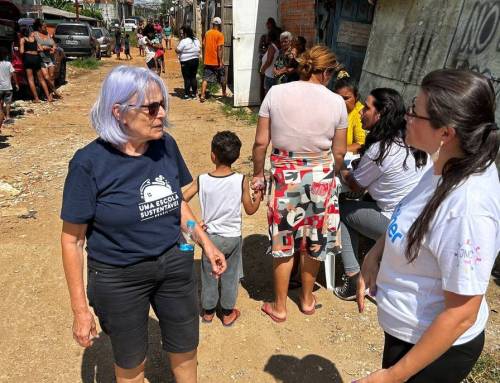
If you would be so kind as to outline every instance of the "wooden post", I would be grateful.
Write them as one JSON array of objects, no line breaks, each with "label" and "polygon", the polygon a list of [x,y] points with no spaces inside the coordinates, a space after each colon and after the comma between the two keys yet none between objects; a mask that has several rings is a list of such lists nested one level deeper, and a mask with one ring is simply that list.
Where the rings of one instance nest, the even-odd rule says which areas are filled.
[{"label": "wooden post", "polygon": [[76,17],[76,21],[79,21],[79,4],[78,0],[75,0],[75,9]]}]

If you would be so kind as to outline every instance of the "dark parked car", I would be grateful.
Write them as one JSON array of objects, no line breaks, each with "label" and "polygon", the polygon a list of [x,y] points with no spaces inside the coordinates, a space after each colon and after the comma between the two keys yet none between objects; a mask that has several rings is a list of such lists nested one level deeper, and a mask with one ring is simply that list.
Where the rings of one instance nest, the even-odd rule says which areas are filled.
[{"label": "dark parked car", "polygon": [[107,29],[103,27],[93,27],[92,30],[94,36],[97,40],[98,44],[100,48],[100,54],[109,57],[112,55],[114,46],[114,41],[111,37]]},{"label": "dark parked car", "polygon": [[55,32],[55,41],[64,51],[67,57],[96,57],[98,46],[97,40],[93,35],[91,27],[86,22],[69,22],[67,23],[61,23],[57,25]]}]

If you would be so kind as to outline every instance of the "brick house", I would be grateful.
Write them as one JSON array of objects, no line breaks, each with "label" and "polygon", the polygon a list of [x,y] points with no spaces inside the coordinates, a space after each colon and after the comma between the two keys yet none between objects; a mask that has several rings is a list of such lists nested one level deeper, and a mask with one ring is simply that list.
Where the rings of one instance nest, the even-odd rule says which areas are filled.
[{"label": "brick house", "polygon": [[282,29],[290,32],[295,36],[302,36],[306,38],[308,47],[312,46],[316,41],[316,37],[317,33],[316,28],[316,0],[279,0],[279,6],[278,10],[279,16],[279,24]]}]

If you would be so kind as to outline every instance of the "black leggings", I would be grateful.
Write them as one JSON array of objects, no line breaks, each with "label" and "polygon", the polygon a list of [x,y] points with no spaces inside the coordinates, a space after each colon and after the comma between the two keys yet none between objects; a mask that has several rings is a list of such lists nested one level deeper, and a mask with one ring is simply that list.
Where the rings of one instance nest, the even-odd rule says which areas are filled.
[{"label": "black leggings", "polygon": [[[464,344],[453,346],[437,359],[407,381],[413,383],[429,383],[433,382],[446,383],[459,383],[466,378],[474,366],[482,351],[485,338],[484,331],[475,338]],[[382,368],[389,368],[398,362],[414,345],[403,341],[385,333],[385,338]]]},{"label": "black leggings", "polygon": [[183,76],[184,82],[185,95],[190,96],[196,97],[197,91],[197,83],[196,76],[199,63],[199,59],[195,58],[197,59],[192,59],[187,61],[181,62],[181,71]]}]

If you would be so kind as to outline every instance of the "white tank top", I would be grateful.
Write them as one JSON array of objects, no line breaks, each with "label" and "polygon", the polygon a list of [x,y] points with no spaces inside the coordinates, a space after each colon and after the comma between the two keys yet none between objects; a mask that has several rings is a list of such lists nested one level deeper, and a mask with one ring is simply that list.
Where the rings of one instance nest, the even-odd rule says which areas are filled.
[{"label": "white tank top", "polygon": [[207,226],[207,232],[225,237],[236,237],[241,236],[241,227],[242,219],[241,215],[242,193],[244,176],[238,173],[234,173],[220,178],[209,174],[203,174],[198,177],[198,191],[202,214],[202,218]]}]

